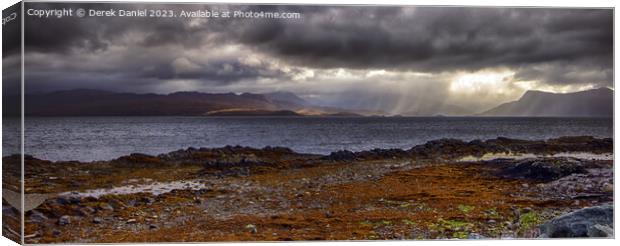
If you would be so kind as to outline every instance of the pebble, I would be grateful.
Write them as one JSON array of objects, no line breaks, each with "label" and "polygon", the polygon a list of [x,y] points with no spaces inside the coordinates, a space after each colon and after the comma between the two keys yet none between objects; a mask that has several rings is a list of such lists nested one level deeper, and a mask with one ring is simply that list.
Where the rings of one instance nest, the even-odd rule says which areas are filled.
[{"label": "pebble", "polygon": [[252,224],[249,224],[244,227],[247,229],[249,229],[251,233],[256,234],[257,232],[257,228],[256,226]]},{"label": "pebble", "polygon": [[95,224],[99,224],[103,222],[103,219],[98,217],[94,217],[96,218],[93,218],[92,222]]},{"label": "pebble", "polygon": [[113,211],[114,209],[110,204],[106,203],[102,204],[100,204],[99,207],[100,209],[108,211]]},{"label": "pebble", "polygon": [[487,238],[477,233],[470,233],[467,237],[467,239],[484,239]]},{"label": "pebble", "polygon": [[125,222],[128,224],[132,224],[137,222],[137,220],[135,219],[130,219]]},{"label": "pebble", "polygon": [[81,216],[87,216],[91,214],[96,212],[95,209],[94,209],[90,207],[83,207],[78,210],[78,214]]},{"label": "pebble", "polygon": [[71,219],[70,216],[66,215],[61,216],[58,220],[58,224],[62,226],[67,225],[71,223]]},{"label": "pebble", "polygon": [[332,218],[333,216],[333,215],[330,211],[326,211],[328,212],[324,212],[326,213],[324,214],[326,218]]}]

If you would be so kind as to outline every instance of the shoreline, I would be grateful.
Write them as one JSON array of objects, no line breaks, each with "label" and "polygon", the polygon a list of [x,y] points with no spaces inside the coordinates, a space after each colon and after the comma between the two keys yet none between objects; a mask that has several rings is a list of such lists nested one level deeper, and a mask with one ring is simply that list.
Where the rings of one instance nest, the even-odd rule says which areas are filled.
[{"label": "shoreline", "polygon": [[[381,154],[385,158],[401,157],[414,158],[421,156],[430,156],[455,158],[449,154],[440,152],[434,153],[437,147],[448,147],[454,149],[464,149],[457,154],[470,153],[472,157],[481,157],[488,154],[505,154],[507,158],[511,155],[532,154],[543,156],[552,156],[560,154],[583,153],[602,154],[613,153],[613,138],[598,138],[591,136],[566,136],[555,138],[532,140],[527,140],[503,137],[483,140],[477,139],[469,141],[459,139],[445,138],[428,141],[423,144],[415,145],[408,149],[394,148],[375,148],[357,151],[346,150],[335,150],[327,154],[297,152],[288,147],[280,146],[267,146],[260,148],[237,145],[229,145],[211,148],[197,147],[189,147],[155,155],[140,153],[131,153],[114,159],[86,161],[72,160],[47,160],[38,158],[27,153],[23,154],[26,159],[33,159],[55,163],[71,162],[92,163],[112,162],[133,156],[141,156],[157,158],[182,152],[201,151],[213,151],[229,149],[242,149],[258,151],[283,150],[291,154],[320,157],[326,159],[333,157],[337,159],[346,155],[350,158],[357,156],[364,158],[374,154]],[[15,158],[19,155],[8,155],[1,158],[10,160]],[[429,152],[427,148],[432,148]]]},{"label": "shoreline", "polygon": [[[73,242],[86,243],[166,241],[218,241],[351,240],[477,239],[567,237],[563,234],[553,234],[553,218],[589,207],[599,207],[613,201],[613,140],[581,136],[532,141],[502,138],[468,141],[449,139],[434,140],[408,149],[377,149],[354,152],[336,151],[326,155],[301,154],[284,147],[267,147],[260,149],[236,146],[217,148],[190,148],[157,155],[131,154],[108,161],[92,162],[60,161],[53,162],[27,157],[25,161],[26,227],[27,243]],[[4,189],[19,181],[13,177],[18,171],[7,164],[20,159],[13,157],[3,157]],[[3,199],[5,227],[14,223],[19,212]],[[566,153],[590,153],[611,158],[591,158],[587,155],[562,156]],[[524,158],[506,158],[506,153],[519,154]],[[593,220],[597,218],[585,216],[579,220]],[[602,229],[611,226],[599,221]],[[466,159],[469,155],[480,159]]]}]

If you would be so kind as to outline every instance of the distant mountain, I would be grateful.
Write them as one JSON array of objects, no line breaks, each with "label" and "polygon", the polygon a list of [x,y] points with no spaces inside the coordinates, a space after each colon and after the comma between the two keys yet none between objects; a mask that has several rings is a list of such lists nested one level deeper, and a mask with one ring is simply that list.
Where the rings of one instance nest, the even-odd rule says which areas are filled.
[{"label": "distant mountain", "polygon": [[276,92],[266,93],[262,95],[264,95],[271,100],[276,103],[285,104],[291,104],[295,106],[306,106],[310,105],[309,103],[295,94],[291,92],[282,91],[278,91]]},{"label": "distant mountain", "polygon": [[225,110],[221,110],[208,112],[207,115],[212,116],[302,116],[302,115],[290,110],[264,110],[258,109],[254,110],[242,109],[229,109]]},{"label": "distant mountain", "polygon": [[436,104],[432,105],[427,105],[426,107],[402,113],[401,115],[408,116],[464,116],[471,115],[473,112],[462,107],[454,105],[448,104]]},{"label": "distant mountain", "polygon": [[328,115],[342,112],[338,111],[326,111],[322,108],[312,106],[291,92],[277,92],[264,94],[246,93],[241,94],[229,93],[222,93],[218,94],[195,92],[178,92],[165,95],[159,94],[116,93],[108,91],[84,89],[71,90],[40,94],[27,94],[25,98],[25,114],[30,116],[157,116],[176,115],[180,116],[217,115],[221,116],[238,115],[305,115],[305,112],[313,112],[313,115]]},{"label": "distant mountain", "polygon": [[600,88],[591,90],[562,94],[537,91],[527,91],[519,100],[511,102],[505,103],[482,113],[479,115],[486,116],[556,116],[579,117],[613,117],[613,90],[606,88]]}]

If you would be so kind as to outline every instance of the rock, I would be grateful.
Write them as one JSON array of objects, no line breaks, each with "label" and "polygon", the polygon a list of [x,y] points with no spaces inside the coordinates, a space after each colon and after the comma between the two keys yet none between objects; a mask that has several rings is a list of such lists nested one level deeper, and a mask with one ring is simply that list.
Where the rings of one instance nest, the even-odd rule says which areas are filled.
[{"label": "rock", "polygon": [[114,211],[113,205],[112,207],[109,203],[103,203],[99,205],[99,207],[101,210],[110,211]]},{"label": "rock", "polygon": [[248,224],[244,227],[249,230],[251,230],[249,231],[253,234],[256,234],[257,232],[257,227],[255,225],[251,224]]},{"label": "rock", "polygon": [[30,216],[30,220],[36,223],[41,223],[46,222],[49,218],[42,213],[37,211],[32,211],[32,212]]},{"label": "rock", "polygon": [[94,219],[93,217],[92,223],[97,224],[99,224],[103,222],[103,219],[99,217],[95,217]]},{"label": "rock", "polygon": [[71,196],[61,196],[56,199],[56,202],[59,204],[64,205],[79,204],[81,200],[80,199],[79,197]]},{"label": "rock", "polygon": [[67,225],[71,223],[71,219],[70,216],[66,215],[61,216],[58,220],[58,225],[65,226],[63,225]]},{"label": "rock", "polygon": [[524,188],[529,188],[529,185],[527,183],[523,183],[522,186]]},{"label": "rock", "polygon": [[589,237],[595,237],[612,238],[614,237],[614,233],[613,228],[603,225],[597,224],[587,229],[588,238]]},{"label": "rock", "polygon": [[549,182],[572,174],[581,173],[586,173],[587,171],[585,165],[581,162],[572,158],[534,158],[530,159],[526,159],[516,164],[503,169],[498,175],[504,178],[529,180],[541,182]]},{"label": "rock", "polygon": [[78,210],[78,214],[81,216],[87,216],[96,212],[95,209],[94,209],[90,207],[84,207],[79,209]]},{"label": "rock", "polygon": [[333,216],[332,212],[330,211],[326,211],[324,214],[326,218],[332,218]]},{"label": "rock", "polygon": [[321,158],[324,160],[337,161],[351,161],[356,159],[357,157],[355,153],[347,150],[341,150],[339,151],[333,152],[329,155]]},{"label": "rock", "polygon": [[606,233],[606,229],[602,226],[613,228],[613,205],[608,204],[599,206],[581,209],[555,218],[547,222],[540,226],[541,233],[541,237],[559,238],[562,237],[591,237],[591,235],[602,235]]},{"label": "rock", "polygon": [[517,221],[517,223],[510,223],[510,222],[506,225],[506,229],[507,228],[511,230],[513,230],[513,231],[518,229],[520,225]]},{"label": "rock", "polygon": [[477,233],[470,233],[467,237],[467,239],[484,239],[487,238]]},{"label": "rock", "polygon": [[614,188],[612,184],[608,183],[606,183],[602,185],[601,190],[604,192],[609,193],[613,193]]},{"label": "rock", "polygon": [[128,219],[126,222],[126,224],[134,224],[138,221],[135,219]]}]

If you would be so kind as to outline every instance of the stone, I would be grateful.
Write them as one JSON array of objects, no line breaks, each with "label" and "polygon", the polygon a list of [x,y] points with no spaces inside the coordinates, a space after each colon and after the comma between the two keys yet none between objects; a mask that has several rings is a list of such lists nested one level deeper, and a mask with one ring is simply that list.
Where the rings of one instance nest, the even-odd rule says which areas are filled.
[{"label": "stone", "polygon": [[605,228],[601,226],[613,228],[613,205],[609,204],[598,206],[585,208],[556,217],[545,223],[540,226],[541,233],[541,237],[557,238],[578,237],[591,237],[591,235],[603,235],[605,232]]},{"label": "stone", "polygon": [[142,201],[145,205],[149,206],[153,204],[155,201],[155,199],[150,197],[146,197],[142,199]]},{"label": "stone", "polygon": [[56,202],[59,204],[64,205],[79,204],[81,201],[79,197],[71,196],[61,196],[56,199]]},{"label": "stone", "polygon": [[30,216],[30,220],[36,223],[41,223],[46,222],[49,218],[42,213],[37,211],[32,211],[32,212]]},{"label": "stone", "polygon": [[257,228],[256,226],[252,224],[249,224],[244,227],[249,230],[251,230],[249,231],[253,234],[256,234],[257,232]]},{"label": "stone", "polygon": [[549,182],[573,174],[582,174],[587,172],[585,165],[578,160],[570,158],[555,158],[553,159],[537,158],[523,160],[516,164],[508,167],[501,171],[499,175],[504,178],[528,180],[543,182]]},{"label": "stone", "polygon": [[62,226],[67,225],[71,223],[71,219],[70,216],[66,215],[61,216],[58,220],[58,224]]},{"label": "stone", "polygon": [[133,224],[137,222],[137,220],[135,219],[129,219],[125,222],[128,224]]},{"label": "stone", "polygon": [[103,222],[103,219],[99,217],[95,217],[94,219],[93,217],[92,223],[97,224],[99,224]]},{"label": "stone", "polygon": [[95,209],[94,209],[90,207],[84,207],[79,209],[78,210],[78,214],[81,216],[87,216],[96,212]]},{"label": "stone", "polygon": [[487,238],[477,233],[470,233],[467,237],[467,239],[484,239]]},{"label": "stone", "polygon": [[613,228],[603,225],[597,224],[593,226],[588,228],[588,233],[587,231],[588,237],[613,238],[614,237],[614,233]]},{"label": "stone", "polygon": [[100,204],[99,207],[101,210],[110,211],[114,211],[114,207],[112,206],[108,203],[102,203],[104,204]]},{"label": "stone", "polygon": [[333,216],[332,212],[330,211],[326,211],[324,215],[325,215],[326,218],[332,218]]}]

